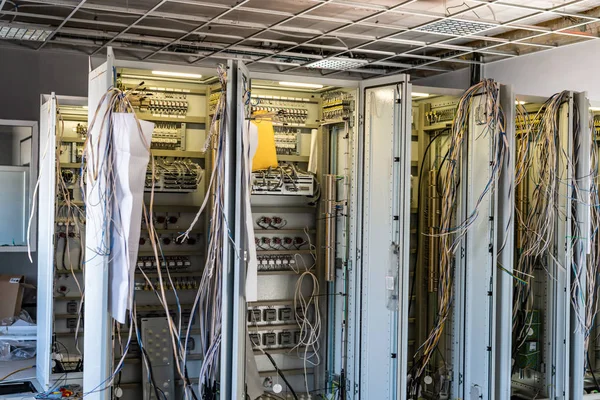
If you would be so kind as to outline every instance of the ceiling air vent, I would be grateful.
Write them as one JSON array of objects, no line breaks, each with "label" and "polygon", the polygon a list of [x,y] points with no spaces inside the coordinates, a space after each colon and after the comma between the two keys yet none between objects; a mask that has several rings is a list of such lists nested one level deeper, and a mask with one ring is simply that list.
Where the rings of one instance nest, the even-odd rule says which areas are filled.
[{"label": "ceiling air vent", "polygon": [[311,63],[305,66],[308,68],[317,69],[340,70],[345,70],[357,68],[361,67],[369,63],[367,60],[359,59],[334,57],[330,58],[327,58],[317,61]]},{"label": "ceiling air vent", "polygon": [[423,32],[434,33],[448,35],[466,36],[467,35],[475,34],[484,30],[496,27],[497,25],[495,24],[456,19],[445,19],[440,21],[432,23],[416,29],[415,30]]}]

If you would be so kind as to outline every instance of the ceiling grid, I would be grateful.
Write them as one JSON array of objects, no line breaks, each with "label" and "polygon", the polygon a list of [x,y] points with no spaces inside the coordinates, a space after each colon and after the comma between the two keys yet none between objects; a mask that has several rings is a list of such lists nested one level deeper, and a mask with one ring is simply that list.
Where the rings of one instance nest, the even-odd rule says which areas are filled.
[{"label": "ceiling grid", "polygon": [[355,79],[403,72],[420,77],[454,70],[473,64],[484,64],[537,51],[545,51],[579,42],[598,39],[600,26],[600,0],[538,0],[525,3],[514,0],[226,0],[128,0],[125,4],[119,0],[0,0],[0,46],[75,51],[90,55],[102,54],[109,45],[119,57],[187,65],[211,66],[228,59],[241,59],[253,70],[264,72],[292,72],[296,74],[326,76],[336,74]]}]

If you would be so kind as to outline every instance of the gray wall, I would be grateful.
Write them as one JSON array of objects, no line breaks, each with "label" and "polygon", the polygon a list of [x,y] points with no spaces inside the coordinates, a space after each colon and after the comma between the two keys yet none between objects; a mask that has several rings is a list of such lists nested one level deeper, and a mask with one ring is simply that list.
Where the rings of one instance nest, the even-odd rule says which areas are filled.
[{"label": "gray wall", "polygon": [[40,109],[40,94],[47,94],[53,92],[62,95],[87,96],[88,57],[83,55],[67,53],[58,53],[47,51],[33,51],[0,47],[0,87],[5,95],[0,98],[0,119],[15,119],[39,121]]},{"label": "gray wall", "polygon": [[[39,121],[40,111],[40,95],[54,92],[61,95],[87,96],[88,57],[69,53],[58,53],[47,51],[33,51],[0,47],[0,84],[3,94],[0,98],[0,119],[11,119]],[[0,253],[0,274],[22,274],[26,276],[27,281],[35,284],[37,280],[37,269],[35,254],[33,264],[28,261],[27,253]],[[11,151],[11,146],[3,146],[0,151]]]},{"label": "gray wall", "polygon": [[491,78],[505,84],[512,84],[516,94],[541,96],[548,97],[563,90],[587,91],[589,99],[593,102],[600,103],[600,81],[597,77],[597,72],[600,61],[600,40],[591,40],[590,41],[536,53],[491,64],[484,67],[484,77]]},{"label": "gray wall", "polygon": [[413,86],[421,86],[436,87],[454,89],[467,89],[470,85],[470,68],[467,67],[459,70],[433,76],[426,78],[412,80]]},{"label": "gray wall", "polygon": [[[600,40],[592,40],[585,42],[571,45],[495,62],[484,66],[484,77],[494,79],[500,83],[512,85],[517,95],[541,96],[548,97],[563,90],[586,91],[593,105],[600,106],[600,79],[596,79],[597,67],[600,63]],[[460,70],[412,81],[414,85],[464,89],[469,88],[469,67]]]}]

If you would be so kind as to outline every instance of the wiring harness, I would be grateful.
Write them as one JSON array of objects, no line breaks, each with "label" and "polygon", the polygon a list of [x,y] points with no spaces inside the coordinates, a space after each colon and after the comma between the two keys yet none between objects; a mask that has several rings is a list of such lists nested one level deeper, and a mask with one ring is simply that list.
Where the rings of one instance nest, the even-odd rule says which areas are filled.
[{"label": "wiring harness", "polygon": [[[499,91],[499,84],[491,80],[483,80],[466,91],[460,99],[456,109],[456,115],[451,131],[446,170],[439,173],[442,177],[442,186],[441,215],[439,232],[440,242],[440,261],[438,267],[438,310],[434,326],[426,340],[415,353],[413,366],[410,372],[410,379],[407,386],[408,398],[418,396],[422,379],[438,346],[451,312],[453,300],[454,265],[455,252],[471,226],[475,223],[479,215],[479,206],[484,197],[495,190],[497,180],[501,172],[504,159],[509,156],[504,124],[504,115],[500,106]],[[478,125],[483,125],[483,133],[475,139],[489,140],[492,148],[493,159],[490,163],[491,169],[490,177],[485,188],[479,196],[474,208],[463,221],[455,222],[462,174],[461,166],[466,143],[469,133],[469,117],[476,112]]]}]

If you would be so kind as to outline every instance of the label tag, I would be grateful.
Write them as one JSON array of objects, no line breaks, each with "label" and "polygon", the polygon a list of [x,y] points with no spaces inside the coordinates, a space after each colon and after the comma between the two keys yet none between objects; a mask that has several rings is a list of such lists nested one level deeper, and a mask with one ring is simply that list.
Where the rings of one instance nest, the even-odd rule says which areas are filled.
[{"label": "label tag", "polygon": [[395,282],[395,280],[393,276],[386,276],[385,280],[386,290],[394,290]]}]

